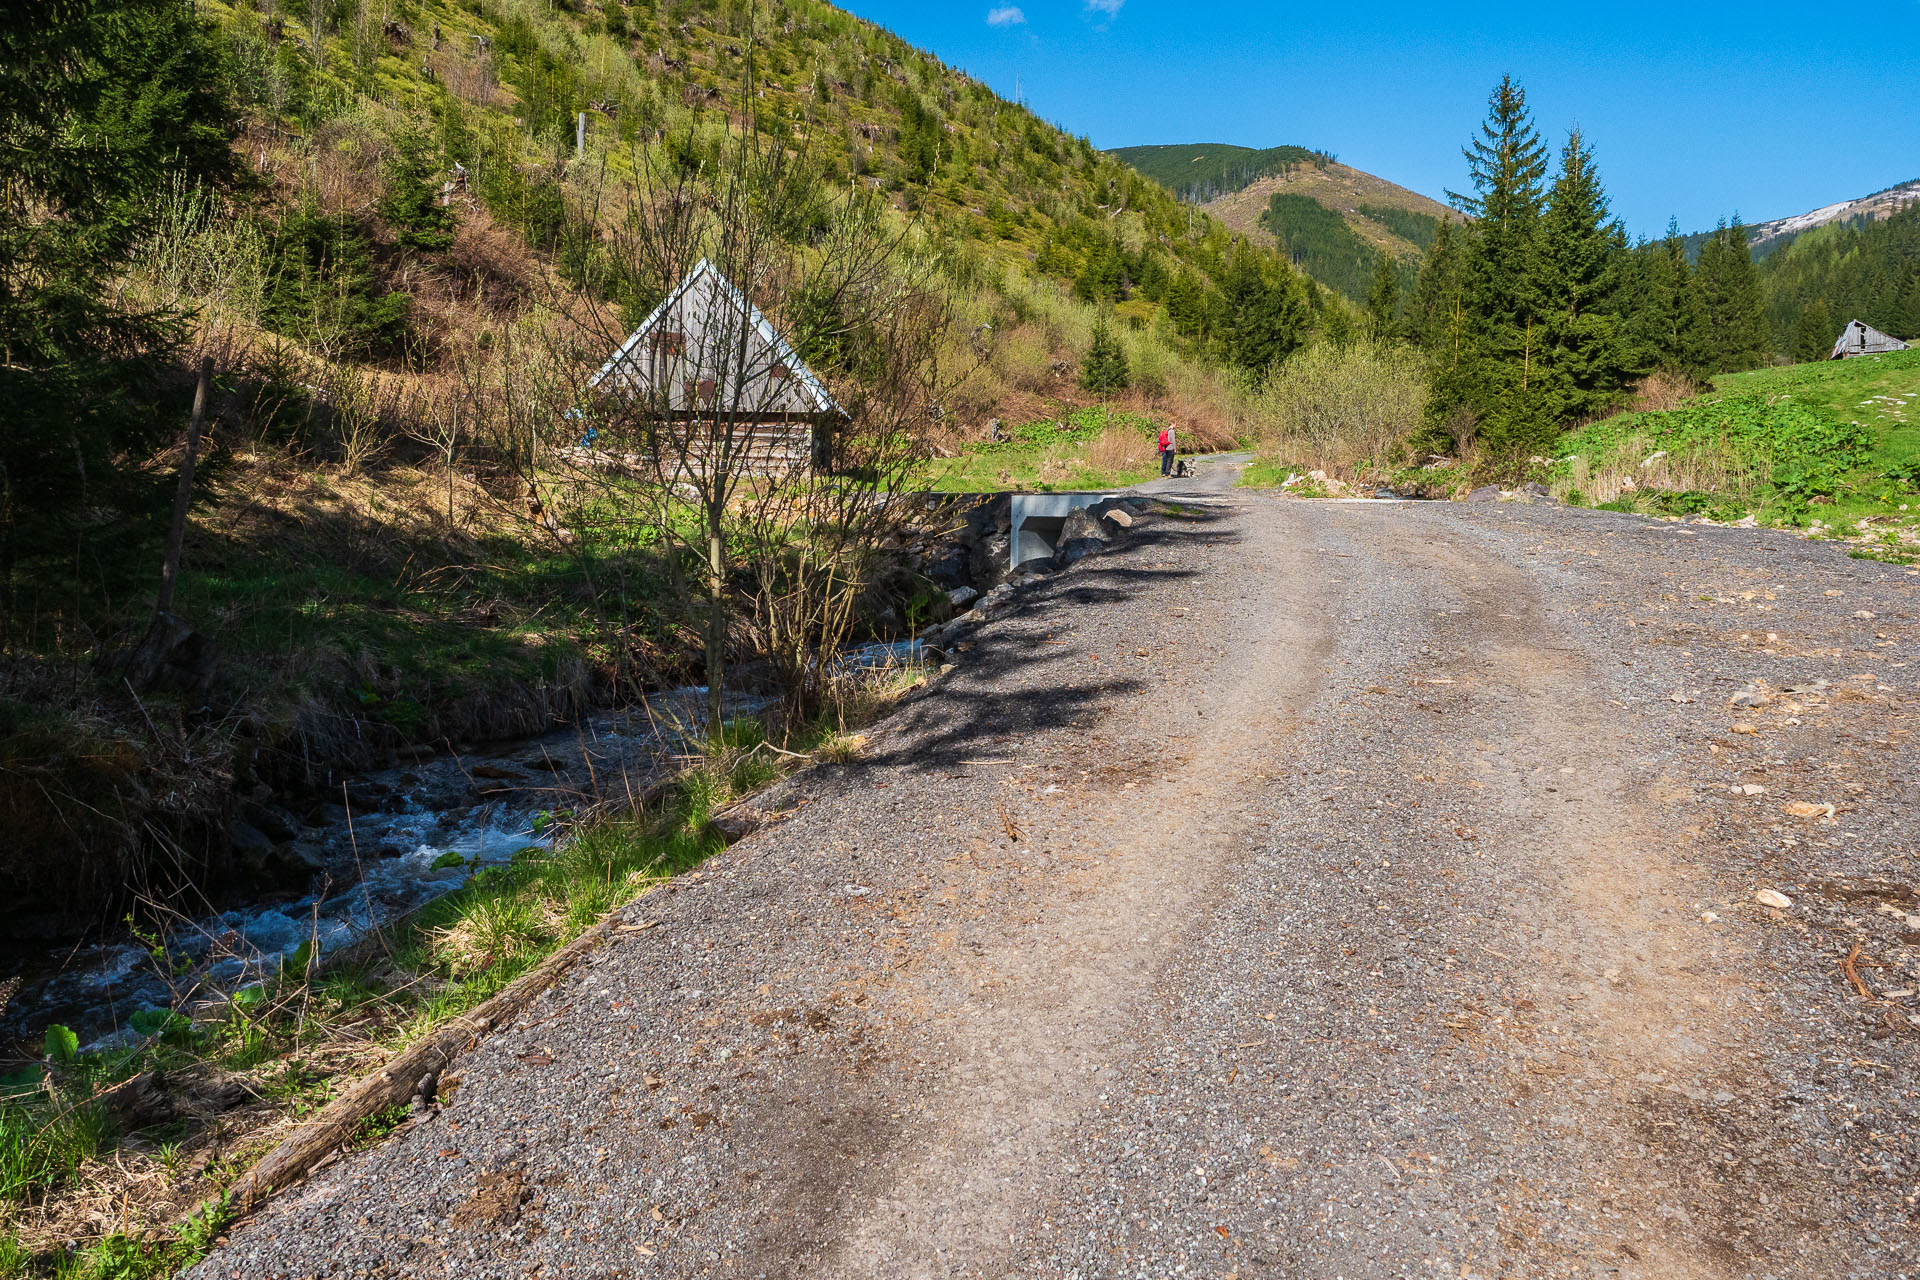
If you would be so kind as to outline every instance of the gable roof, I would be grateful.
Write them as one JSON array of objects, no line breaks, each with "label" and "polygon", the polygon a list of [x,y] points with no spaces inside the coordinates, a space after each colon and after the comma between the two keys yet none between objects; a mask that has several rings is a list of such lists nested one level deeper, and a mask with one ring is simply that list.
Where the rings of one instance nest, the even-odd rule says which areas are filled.
[{"label": "gable roof", "polygon": [[1864,354],[1876,354],[1909,349],[1910,345],[1856,319],[1850,321],[1833,347],[1830,358],[1835,359]]},{"label": "gable roof", "polygon": [[761,345],[761,351],[749,354],[749,369],[760,368],[763,380],[768,380],[764,404],[771,406],[777,398],[788,398],[771,390],[769,375],[775,365],[784,366],[791,383],[791,403],[785,411],[845,416],[845,411],[836,403],[790,343],[770,324],[756,306],[713,265],[703,258],[587,382],[594,389],[611,376],[643,383],[649,375],[642,345],[647,336],[673,322],[678,333],[706,324],[720,303],[734,315],[744,315],[749,329]]}]

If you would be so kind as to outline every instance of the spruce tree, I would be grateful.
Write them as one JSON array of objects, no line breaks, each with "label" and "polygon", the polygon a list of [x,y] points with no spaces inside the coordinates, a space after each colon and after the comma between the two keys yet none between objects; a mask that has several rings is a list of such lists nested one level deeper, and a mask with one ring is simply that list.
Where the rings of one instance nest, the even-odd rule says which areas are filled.
[{"label": "spruce tree", "polygon": [[1545,339],[1538,239],[1548,155],[1527,109],[1524,91],[1509,75],[1494,89],[1479,137],[1464,150],[1474,190],[1471,194],[1449,193],[1456,205],[1475,219],[1466,235],[1460,355],[1457,365],[1436,371],[1432,416],[1443,420],[1457,408],[1467,407],[1480,417],[1482,438],[1497,452],[1514,458],[1544,447],[1554,432],[1553,404],[1541,394],[1541,351]]},{"label": "spruce tree", "polygon": [[1398,267],[1391,254],[1382,251],[1379,256],[1366,301],[1366,312],[1368,327],[1375,340],[1388,341],[1396,340],[1400,335],[1398,316],[1399,308],[1399,278]]},{"label": "spruce tree", "polygon": [[1448,368],[1458,367],[1462,335],[1461,316],[1464,261],[1464,233],[1457,234],[1451,220],[1443,219],[1437,225],[1433,241],[1424,255],[1408,310],[1406,325],[1414,341]]},{"label": "spruce tree", "polygon": [[1312,316],[1308,287],[1299,273],[1285,266],[1271,263],[1241,246],[1234,251],[1222,280],[1215,315],[1210,326],[1227,361],[1259,380],[1304,341]]},{"label": "spruce tree", "polygon": [[1766,362],[1771,344],[1757,271],[1752,260],[1745,229],[1736,217],[1730,224],[1723,219],[1703,247],[1696,276],[1701,310],[1705,362],[1709,372],[1730,372],[1756,368]]},{"label": "spruce tree", "polygon": [[1831,309],[1824,297],[1814,299],[1803,306],[1796,318],[1793,343],[1793,357],[1798,362],[1813,362],[1828,359],[1840,331],[1833,319]]},{"label": "spruce tree", "polygon": [[1123,390],[1130,384],[1130,371],[1124,350],[1109,328],[1106,318],[1102,315],[1096,318],[1089,350],[1083,362],[1080,383],[1083,389],[1096,393],[1107,393]]},{"label": "spruce tree", "polygon": [[1646,280],[1641,309],[1635,318],[1646,348],[1642,362],[1645,368],[1664,368],[1697,377],[1705,373],[1710,362],[1704,348],[1705,335],[1699,290],[1676,219],[1671,218],[1663,241],[1644,248]]},{"label": "spruce tree", "polygon": [[1583,136],[1576,128],[1568,137],[1539,234],[1538,260],[1543,308],[1539,382],[1542,411],[1554,422],[1594,414],[1614,398],[1625,384],[1632,361],[1621,311],[1624,259],[1627,253],[1624,229],[1609,217],[1607,199]]},{"label": "spruce tree", "polygon": [[0,7],[0,236],[0,451],[0,618],[26,608],[14,589],[55,571],[92,584],[142,565],[128,538],[156,528],[173,480],[151,466],[157,449],[179,432],[185,400],[170,383],[184,318],[127,307],[115,286],[131,251],[156,223],[163,193],[172,183],[221,185],[237,172],[228,143],[235,127],[223,54],[207,26],[177,0],[40,0]]},{"label": "spruce tree", "polygon": [[387,166],[386,190],[377,206],[380,215],[395,231],[398,244],[423,252],[440,252],[452,246],[455,211],[439,202],[440,166],[431,141],[420,129],[404,129],[394,137],[394,154]]}]

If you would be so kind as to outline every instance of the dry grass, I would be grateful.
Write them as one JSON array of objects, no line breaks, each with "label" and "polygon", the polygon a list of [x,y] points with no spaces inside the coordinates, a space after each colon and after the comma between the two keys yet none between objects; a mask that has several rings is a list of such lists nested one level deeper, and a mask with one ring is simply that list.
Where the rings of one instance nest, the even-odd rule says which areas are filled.
[{"label": "dry grass", "polygon": [[505,106],[507,95],[501,90],[491,56],[483,52],[473,57],[474,42],[467,38],[464,48],[450,44],[430,56],[430,61],[436,75],[455,96],[466,102],[485,109],[494,109]]},{"label": "dry grass", "polygon": [[1117,473],[1152,466],[1157,460],[1155,442],[1141,431],[1128,427],[1113,426],[1108,428],[1086,447],[1084,454],[1087,465],[1097,471]]},{"label": "dry grass", "polygon": [[1663,451],[1649,436],[1628,435],[1596,466],[1585,455],[1569,458],[1566,475],[1552,486],[1556,496],[1564,499],[1571,493],[1579,493],[1587,503],[1599,505],[1644,491],[1704,492],[1748,501],[1765,486],[1771,467],[1770,461],[1715,443],[1690,445]]},{"label": "dry grass", "polygon": [[1639,381],[1635,386],[1631,409],[1635,411],[1656,412],[1677,408],[1700,392],[1701,386],[1690,375],[1676,371],[1658,370]]}]

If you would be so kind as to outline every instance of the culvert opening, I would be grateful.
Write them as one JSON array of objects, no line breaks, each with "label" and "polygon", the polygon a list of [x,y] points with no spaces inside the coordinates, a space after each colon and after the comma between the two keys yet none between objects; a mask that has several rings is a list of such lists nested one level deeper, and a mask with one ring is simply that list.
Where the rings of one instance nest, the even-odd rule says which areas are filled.
[{"label": "culvert opening", "polygon": [[1055,553],[1067,517],[1072,511],[1094,507],[1117,500],[1119,494],[1109,491],[1010,495],[1009,538],[1010,570],[1030,561],[1050,559]]}]

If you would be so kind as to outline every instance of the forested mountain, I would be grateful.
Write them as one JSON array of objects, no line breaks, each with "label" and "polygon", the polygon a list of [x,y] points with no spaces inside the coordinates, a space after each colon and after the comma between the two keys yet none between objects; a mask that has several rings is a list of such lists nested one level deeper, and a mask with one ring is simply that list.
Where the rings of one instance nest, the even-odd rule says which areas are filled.
[{"label": "forested mountain", "polygon": [[1847,321],[1858,319],[1897,337],[1920,340],[1920,194],[1884,219],[1834,223],[1803,233],[1786,248],[1766,259],[1760,268],[1772,349],[1800,361],[1824,358]]},{"label": "forested mountain", "polygon": [[1409,285],[1419,256],[1432,241],[1440,221],[1460,218],[1443,204],[1341,163],[1330,154],[1289,145],[1261,151],[1219,144],[1120,148],[1111,153],[1193,202],[1234,230],[1280,247],[1294,263],[1323,284],[1355,302],[1364,300],[1382,255],[1397,264],[1403,286]]},{"label": "forested mountain", "polygon": [[1262,177],[1287,175],[1303,166],[1323,169],[1334,161],[1332,154],[1291,145],[1260,149],[1215,143],[1149,145],[1111,149],[1110,154],[1166,187],[1184,202],[1202,204],[1243,189]]},{"label": "forested mountain", "polygon": [[[1889,187],[1862,197],[1844,200],[1804,213],[1753,224],[1747,229],[1755,261],[1762,261],[1785,248],[1807,233],[1833,226],[1865,226],[1885,218],[1920,199],[1920,178]],[[1689,253],[1696,256],[1712,232],[1700,232],[1686,237]]]}]

